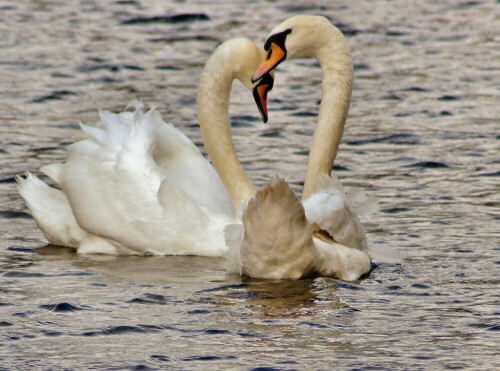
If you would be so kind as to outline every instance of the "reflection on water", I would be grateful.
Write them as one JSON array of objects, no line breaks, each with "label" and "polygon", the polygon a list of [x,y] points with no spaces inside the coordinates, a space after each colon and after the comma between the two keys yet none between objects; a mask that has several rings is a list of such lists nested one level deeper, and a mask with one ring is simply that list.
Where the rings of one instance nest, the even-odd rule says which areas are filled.
[{"label": "reflection on water", "polygon": [[259,312],[265,317],[277,317],[281,318],[290,317],[300,317],[307,313],[307,310],[314,308],[317,297],[316,288],[312,279],[301,280],[297,282],[283,281],[265,281],[243,278],[241,284],[223,286],[201,291],[198,294],[209,292],[218,300],[220,304],[233,305],[239,304],[254,312]]},{"label": "reflection on water", "polygon": [[[289,1],[246,1],[240,6],[207,1],[162,2],[146,0],[110,2],[77,0],[67,3],[53,2],[7,1],[0,5],[0,234],[0,369],[92,368],[147,369],[253,368],[286,369],[361,369],[498,368],[500,222],[499,153],[500,83],[498,79],[500,4],[494,1],[364,1],[316,1],[297,5]],[[14,175],[65,159],[68,145],[79,135],[78,121],[94,123],[98,108],[119,111],[135,98],[157,106],[166,120],[175,124],[198,145],[202,146],[195,110],[196,87],[203,63],[220,41],[244,35],[262,44],[272,26],[299,12],[326,15],[346,33],[354,61],[355,81],[351,108],[334,170],[347,186],[360,187],[380,198],[381,212],[364,219],[370,244],[397,249],[406,257],[403,265],[376,264],[368,277],[351,284],[323,277],[292,282],[252,280],[225,274],[218,258],[77,256],[71,249],[48,246],[15,190]],[[250,94],[236,83],[230,109],[234,142],[250,179],[259,187],[277,172],[301,191],[320,91],[321,71],[316,61],[300,60],[281,64],[269,100],[270,127],[262,125]]]}]

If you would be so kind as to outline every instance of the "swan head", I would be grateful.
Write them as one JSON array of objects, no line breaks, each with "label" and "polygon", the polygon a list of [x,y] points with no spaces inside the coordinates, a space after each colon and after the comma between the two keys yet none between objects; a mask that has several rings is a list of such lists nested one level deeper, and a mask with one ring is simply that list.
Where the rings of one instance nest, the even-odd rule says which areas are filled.
[{"label": "swan head", "polygon": [[[246,38],[233,38],[222,43],[207,60],[201,76],[198,92],[198,102],[204,101],[204,97],[212,95],[212,89],[217,85],[218,91],[217,96],[223,97],[222,100],[229,100],[229,96],[233,79],[239,80],[246,88],[253,92],[254,99],[264,122],[267,122],[267,92],[273,88],[274,75],[273,71],[263,75],[258,79],[252,80],[252,76],[266,54],[266,52],[252,41]],[[201,104],[201,109],[207,105]]]},{"label": "swan head", "polygon": [[267,102],[267,95],[270,90],[272,90],[274,82],[274,79],[271,73],[265,73],[262,77],[255,85],[253,89],[253,97],[261,115],[263,122],[267,123],[268,119]]},{"label": "swan head", "polygon": [[325,39],[330,37],[332,33],[332,29],[336,30],[329,20],[323,16],[299,15],[290,18],[280,24],[273,29],[269,35],[264,47],[266,54],[263,61],[252,77],[252,81],[255,82],[265,74],[270,72],[286,59],[303,57],[316,56],[317,51],[325,44]]}]

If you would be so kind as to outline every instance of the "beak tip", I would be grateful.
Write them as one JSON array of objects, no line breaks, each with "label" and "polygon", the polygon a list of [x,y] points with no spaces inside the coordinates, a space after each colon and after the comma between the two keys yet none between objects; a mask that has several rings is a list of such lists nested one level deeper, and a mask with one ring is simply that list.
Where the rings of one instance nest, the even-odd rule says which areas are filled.
[{"label": "beak tip", "polygon": [[268,121],[268,116],[266,112],[263,112],[261,108],[259,106],[259,111],[261,115],[261,118],[264,123],[267,123]]}]

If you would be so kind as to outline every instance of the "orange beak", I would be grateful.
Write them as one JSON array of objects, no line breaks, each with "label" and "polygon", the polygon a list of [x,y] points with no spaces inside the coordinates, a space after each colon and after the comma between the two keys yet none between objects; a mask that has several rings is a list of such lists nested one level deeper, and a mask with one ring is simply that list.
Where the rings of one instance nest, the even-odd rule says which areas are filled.
[{"label": "orange beak", "polygon": [[252,78],[252,82],[256,82],[258,80],[267,73],[268,73],[272,70],[280,63],[286,58],[286,54],[284,50],[274,43],[272,43],[266,55],[265,59],[257,69],[254,74]]},{"label": "orange beak", "polygon": [[265,74],[259,84],[255,86],[253,91],[254,99],[256,103],[264,123],[268,122],[267,98],[267,94],[273,87],[274,80],[270,74]]},{"label": "orange beak", "polygon": [[268,119],[267,102],[267,89],[270,85],[262,85],[257,87],[256,91],[258,96],[259,102],[257,105],[261,114],[264,123],[266,123]]}]

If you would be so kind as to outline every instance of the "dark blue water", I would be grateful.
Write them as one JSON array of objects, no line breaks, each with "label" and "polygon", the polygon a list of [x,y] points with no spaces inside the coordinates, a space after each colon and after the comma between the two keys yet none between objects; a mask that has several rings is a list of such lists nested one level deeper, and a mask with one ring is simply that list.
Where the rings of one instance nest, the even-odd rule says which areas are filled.
[{"label": "dark blue water", "polygon": [[[11,369],[223,369],[494,369],[500,367],[500,66],[500,3],[496,1],[324,1],[297,3],[293,1],[243,1],[237,5],[208,1],[74,1],[66,2],[3,1],[0,12],[0,368]],[[370,244],[391,247],[406,256],[402,265],[375,263],[371,274],[359,282],[347,283],[325,277],[291,282],[268,282],[225,275],[220,259],[195,257],[135,257],[79,256],[69,249],[48,246],[17,193],[13,176],[66,158],[66,147],[79,135],[78,121],[93,123],[97,118],[97,108],[120,111],[134,98],[157,106],[166,120],[174,123],[196,143],[203,145],[196,122],[195,90],[203,63],[221,40],[244,35],[262,44],[271,28],[290,16],[302,13],[327,15],[346,35],[354,59],[355,81],[351,110],[334,170],[347,186],[360,187],[379,198],[381,211],[364,219]],[[237,83],[231,102],[232,132],[248,176],[259,186],[277,172],[301,190],[320,93],[321,74],[318,65],[310,59],[283,63],[276,73],[275,89],[269,95],[270,125],[262,125],[250,94]]]}]

